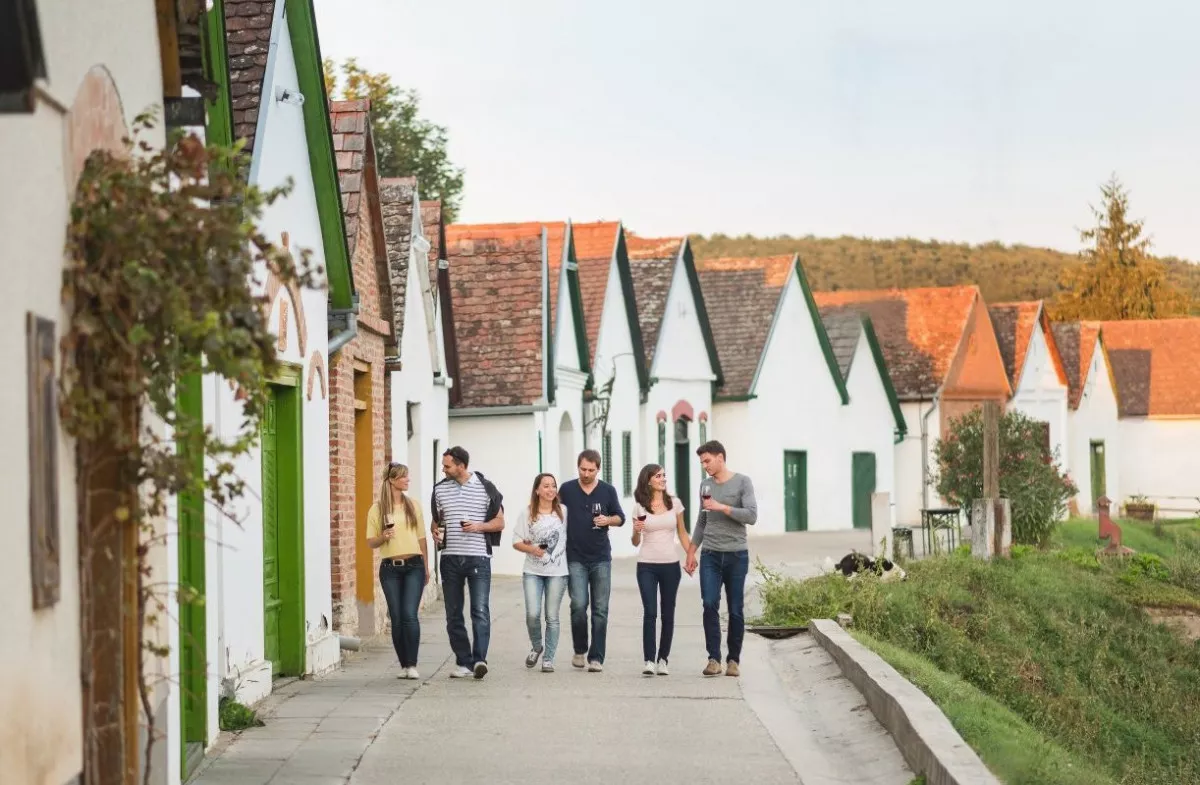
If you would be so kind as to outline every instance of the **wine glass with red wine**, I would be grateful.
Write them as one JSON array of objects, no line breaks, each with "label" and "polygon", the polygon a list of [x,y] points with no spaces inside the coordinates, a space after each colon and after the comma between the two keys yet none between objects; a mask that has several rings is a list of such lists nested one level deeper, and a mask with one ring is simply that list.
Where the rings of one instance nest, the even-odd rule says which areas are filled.
[{"label": "wine glass with red wine", "polygon": [[[602,515],[603,511],[603,505],[598,502],[592,503],[593,518]],[[593,524],[593,530],[601,530],[603,527]]]}]

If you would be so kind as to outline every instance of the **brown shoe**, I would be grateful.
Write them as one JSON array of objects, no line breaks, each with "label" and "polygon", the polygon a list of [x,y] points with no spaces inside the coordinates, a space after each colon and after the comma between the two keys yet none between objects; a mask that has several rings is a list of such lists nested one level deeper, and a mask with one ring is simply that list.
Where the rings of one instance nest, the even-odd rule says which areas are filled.
[{"label": "brown shoe", "polygon": [[727,664],[725,672],[725,676],[736,677],[740,676],[740,671],[738,662],[730,660]]},{"label": "brown shoe", "polygon": [[710,658],[706,667],[702,672],[704,676],[716,676],[721,674],[722,670],[719,662]]}]

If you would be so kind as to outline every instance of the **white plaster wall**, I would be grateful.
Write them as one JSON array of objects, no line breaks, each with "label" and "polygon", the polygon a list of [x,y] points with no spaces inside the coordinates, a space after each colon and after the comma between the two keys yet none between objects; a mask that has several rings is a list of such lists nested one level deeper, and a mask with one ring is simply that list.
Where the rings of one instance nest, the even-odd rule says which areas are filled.
[{"label": "white plaster wall", "polygon": [[[25,511],[29,494],[26,393],[24,382],[26,311],[57,320],[60,337],[66,321],[60,302],[63,251],[72,185],[67,186],[64,156],[64,116],[46,103],[39,103],[34,114],[6,114],[0,121],[0,182],[9,187],[0,188],[0,258],[4,259],[6,285],[0,288],[0,359],[16,378],[0,388],[0,429],[11,436],[0,450],[5,471],[0,474],[0,493],[23,513],[0,529],[0,591],[5,599],[4,634],[0,636],[0,751],[5,781],[61,784],[78,773],[82,766],[79,612],[78,551],[73,448],[60,432],[57,446],[58,466],[61,599],[55,607],[35,612],[31,610],[28,523]],[[69,107],[88,68],[101,63],[109,70],[121,95],[126,123],[162,98],[156,21],[153,5],[143,0],[98,0],[89,4],[38,3],[50,91]]]},{"label": "white plaster wall", "polygon": [[[412,249],[406,286],[407,297],[400,351],[402,369],[391,374],[391,405],[392,421],[389,425],[393,460],[408,464],[410,472],[410,493],[419,500],[428,520],[430,495],[434,484],[442,479],[440,454],[449,448],[448,389],[444,382],[435,384],[434,369],[440,367],[440,332],[435,332],[431,343],[429,332],[428,309],[431,304],[425,295],[427,275],[421,275],[421,269],[427,269],[427,258]],[[413,439],[409,440],[407,432],[407,404],[415,403]],[[426,535],[430,553],[435,552],[426,527]],[[440,324],[440,318],[435,318],[435,324]],[[439,355],[431,353],[431,346]]]},{"label": "white plaster wall", "polygon": [[[645,430],[635,359],[617,267],[614,261],[610,267],[593,365],[594,388],[599,389],[615,374],[608,415],[607,427],[613,435],[613,459],[618,470],[623,459],[620,434],[627,431],[631,433],[632,462],[635,482],[637,474],[645,463],[656,462],[657,433],[655,429]],[[626,531],[619,530],[609,534],[614,558],[633,555],[636,551]],[[597,426],[586,433],[586,446],[601,451],[601,435]],[[630,495],[622,497],[622,505],[628,516],[634,501]],[[619,494],[623,491],[619,481],[616,485]],[[621,479],[618,471],[613,474],[615,480]]]},{"label": "white plaster wall", "polygon": [[1158,517],[1200,517],[1200,434],[1200,419],[1154,419],[1129,417],[1120,420],[1120,452],[1108,451],[1108,461],[1118,458],[1121,488],[1119,497],[1110,490],[1109,497],[1117,504],[1124,504],[1130,495],[1143,494],[1158,506]]},{"label": "white plaster wall", "polygon": [[1099,345],[1094,352],[1078,408],[1070,412],[1068,424],[1072,469],[1070,473],[1079,490],[1076,498],[1080,513],[1085,515],[1094,513],[1090,465],[1090,445],[1092,441],[1104,441],[1105,455],[1106,492],[1115,503],[1123,501],[1124,484],[1121,472],[1123,451],[1122,440],[1122,425],[1118,418],[1118,406],[1104,354]]},{"label": "white plaster wall", "polygon": [[[859,338],[846,384],[850,400],[849,406],[842,406],[840,411],[847,455],[844,460],[845,469],[850,477],[851,490],[853,485],[852,452],[874,453],[876,464],[876,493],[889,493],[892,502],[893,521],[895,517],[895,468],[896,448],[895,437],[896,423],[884,385],[866,337],[863,333]],[[852,514],[853,506],[852,493],[844,498],[844,527],[852,528],[853,519]]]},{"label": "white plaster wall", "polygon": [[[921,520],[920,510],[927,506],[937,506],[941,503],[933,486],[926,490],[922,466],[923,442],[929,477],[936,478],[935,446],[940,436],[940,415],[937,405],[929,401],[903,401],[900,406],[908,427],[906,437],[895,449],[895,488],[896,520],[898,525],[918,525]],[[922,437],[922,427],[926,434],[924,443]]]},{"label": "white plaster wall", "polygon": [[[757,397],[743,404],[722,404],[718,423],[732,469],[750,475],[755,486],[760,514],[752,535],[779,534],[786,530],[784,503],[784,451],[806,451],[808,531],[823,531],[849,528],[850,456],[843,428],[843,405],[821,349],[805,297],[793,276],[784,290],[754,390]],[[740,409],[743,413],[740,418],[726,417]]]},{"label": "white plaster wall", "polygon": [[451,417],[449,421],[449,443],[464,447],[470,455],[470,468],[480,472],[496,485],[505,498],[506,525],[499,548],[493,548],[493,574],[520,575],[525,557],[511,548],[511,532],[521,505],[527,504],[533,479],[537,472],[538,426],[541,413],[529,414]]},{"label": "white plaster wall", "polygon": [[1067,431],[1068,390],[1066,385],[1059,379],[1050,354],[1045,334],[1039,322],[1031,338],[1023,374],[1020,378],[1018,388],[1009,406],[1032,418],[1049,424],[1051,448],[1062,468],[1069,471],[1072,466]]}]

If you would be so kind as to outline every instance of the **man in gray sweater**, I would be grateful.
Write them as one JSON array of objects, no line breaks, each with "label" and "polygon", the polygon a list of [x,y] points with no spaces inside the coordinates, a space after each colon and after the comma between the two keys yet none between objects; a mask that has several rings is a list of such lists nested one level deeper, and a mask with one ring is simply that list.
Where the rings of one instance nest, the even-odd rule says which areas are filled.
[{"label": "man in gray sweater", "polygon": [[719,606],[721,589],[725,589],[728,612],[728,652],[725,675],[737,677],[740,673],[739,664],[744,635],[744,587],[749,565],[746,527],[757,522],[757,508],[753,485],[749,477],[727,469],[725,448],[719,441],[709,441],[699,447],[696,452],[707,475],[701,484],[702,512],[692,537],[686,567],[690,574],[697,566],[696,550],[704,545],[699,563],[703,611],[703,623],[709,660],[703,672],[704,676],[717,676],[722,672]]}]

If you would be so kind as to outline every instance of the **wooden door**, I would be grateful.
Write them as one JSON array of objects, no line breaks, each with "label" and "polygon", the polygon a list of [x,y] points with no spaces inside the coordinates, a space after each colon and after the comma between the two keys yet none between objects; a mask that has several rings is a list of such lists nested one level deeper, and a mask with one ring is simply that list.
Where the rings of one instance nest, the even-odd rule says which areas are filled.
[{"label": "wooden door", "polygon": [[807,510],[807,454],[803,451],[784,451],[784,487],[785,527],[787,532],[806,531],[808,527]]},{"label": "wooden door", "polygon": [[283,606],[280,581],[279,490],[278,417],[279,402],[276,388],[272,387],[262,419],[263,576],[264,600],[264,658],[271,663],[273,676],[281,671],[280,623]]},{"label": "wooden door", "polygon": [[1100,498],[1107,495],[1106,490],[1106,474],[1104,441],[1091,441],[1090,447],[1091,501],[1095,510],[1095,502]]},{"label": "wooden door", "polygon": [[[203,757],[207,736],[207,681],[205,579],[206,568],[204,506],[203,497],[193,494],[181,494],[178,501],[179,540],[178,545],[179,579],[181,592],[179,612],[181,713],[181,742],[183,746],[181,758],[182,778],[187,779]],[[203,417],[201,383],[199,374],[186,377],[179,386],[179,414],[198,420]],[[203,454],[186,455],[196,470],[203,471]]]},{"label": "wooden door", "polygon": [[854,529],[871,529],[871,520],[872,510],[871,500],[876,488],[876,457],[874,453],[859,453],[852,453],[852,517]]},{"label": "wooden door", "polygon": [[690,472],[693,460],[688,432],[688,425],[689,421],[685,418],[681,418],[676,422],[675,439],[675,486],[676,494],[685,508],[685,525],[688,531],[692,531],[692,522],[695,518],[698,501],[691,497],[690,482]]}]

